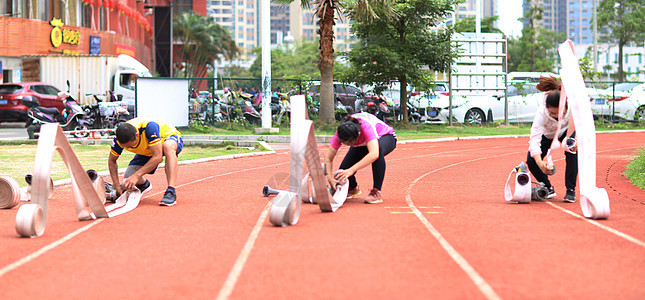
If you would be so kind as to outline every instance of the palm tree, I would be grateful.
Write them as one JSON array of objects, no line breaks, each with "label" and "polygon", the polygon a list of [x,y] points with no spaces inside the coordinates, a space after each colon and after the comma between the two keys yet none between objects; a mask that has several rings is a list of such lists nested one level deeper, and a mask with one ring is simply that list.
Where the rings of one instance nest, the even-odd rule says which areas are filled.
[{"label": "palm tree", "polygon": [[234,58],[240,51],[226,29],[215,23],[213,17],[205,17],[197,14],[192,11],[183,13],[175,17],[173,27],[174,38],[182,45],[178,53],[179,58],[186,62],[185,77],[203,77],[207,71],[207,66],[212,66],[213,62],[221,55],[228,59]]},{"label": "palm tree", "polygon": [[[320,96],[319,119],[328,124],[335,123],[334,110],[333,76],[334,54],[334,34],[335,14],[341,15],[342,2],[339,0],[300,0],[301,7],[309,10],[312,6],[314,10],[314,15],[318,21],[319,28],[317,32],[319,36],[319,44],[320,54],[318,62],[318,66],[321,75]],[[346,0],[357,4],[360,9],[357,10],[357,15],[366,20],[368,20],[375,16],[377,11],[387,11],[391,0]],[[286,5],[290,4],[296,0],[275,0],[274,2]]]}]

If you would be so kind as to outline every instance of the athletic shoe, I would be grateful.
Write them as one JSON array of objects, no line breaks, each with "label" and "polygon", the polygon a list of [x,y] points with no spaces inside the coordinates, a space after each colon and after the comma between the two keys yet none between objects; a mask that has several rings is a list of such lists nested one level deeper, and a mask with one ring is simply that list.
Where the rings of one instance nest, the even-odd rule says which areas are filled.
[{"label": "athletic shoe", "polygon": [[566,194],[564,198],[564,201],[569,203],[573,203],[576,201],[575,194],[575,190],[571,189],[567,189]]},{"label": "athletic shoe", "polygon": [[381,194],[381,193],[378,189],[374,188],[374,190],[373,188],[365,199],[364,202],[370,204],[375,204],[382,203],[383,201]]},{"label": "athletic shoe", "polygon": [[172,206],[176,204],[176,196],[175,192],[167,189],[162,199],[159,204],[159,205],[164,206]]},{"label": "athletic shoe", "polygon": [[152,188],[152,186],[150,182],[146,178],[146,180],[143,184],[139,185],[136,185],[136,186],[141,192],[142,196],[146,193],[150,191]]},{"label": "athletic shoe", "polygon": [[351,199],[356,197],[360,195],[361,193],[360,187],[358,186],[356,186],[348,191],[348,194],[347,199]]},{"label": "athletic shoe", "polygon": [[554,186],[549,186],[551,187],[546,187],[548,191],[548,194],[546,198],[549,199],[555,197],[557,195],[554,188],[552,187]]}]

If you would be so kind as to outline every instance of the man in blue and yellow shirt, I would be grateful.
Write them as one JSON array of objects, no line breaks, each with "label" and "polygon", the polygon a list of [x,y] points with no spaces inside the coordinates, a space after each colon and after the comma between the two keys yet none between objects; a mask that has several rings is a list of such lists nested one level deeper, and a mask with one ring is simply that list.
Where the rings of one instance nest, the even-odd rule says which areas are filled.
[{"label": "man in blue and yellow shirt", "polygon": [[[177,158],[183,147],[183,142],[180,132],[174,127],[161,121],[144,118],[134,118],[118,126],[116,130],[116,138],[113,140],[108,162],[110,174],[118,195],[127,190],[138,188],[143,194],[151,190],[151,183],[142,175],[154,173],[164,157],[166,158],[165,169],[168,187],[160,203],[163,206],[171,206],[176,204],[176,196],[175,187],[178,167]],[[130,162],[124,174],[124,182],[119,184],[117,160],[124,149],[136,154]]]}]

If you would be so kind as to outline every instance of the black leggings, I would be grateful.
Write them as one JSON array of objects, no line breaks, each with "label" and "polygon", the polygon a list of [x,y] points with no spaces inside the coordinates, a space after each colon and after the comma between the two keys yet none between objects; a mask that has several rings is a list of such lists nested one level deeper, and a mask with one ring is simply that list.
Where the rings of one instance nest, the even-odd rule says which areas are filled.
[{"label": "black leggings", "polygon": [[[379,158],[372,163],[373,187],[379,190],[381,190],[384,178],[386,167],[386,165],[384,157],[396,148],[396,139],[391,133],[378,138],[379,150]],[[369,153],[367,146],[363,146],[359,147],[350,147],[339,168],[340,169],[348,169],[358,162]],[[353,175],[348,178],[349,182],[349,189],[355,188],[358,185],[355,176]]]},{"label": "black leggings", "polygon": [[[578,173],[578,165],[577,154],[573,154],[565,151],[566,170],[565,171],[565,185],[568,190],[574,190],[576,186],[576,182]],[[529,152],[527,156],[527,164],[531,173],[537,181],[545,184],[545,186],[550,187],[551,185],[547,175],[543,173],[541,169],[538,167],[536,162]],[[552,144],[553,140],[542,135],[541,146],[541,157],[544,158]],[[561,141],[565,139],[566,133],[558,139]],[[575,133],[571,136],[575,136]]]}]

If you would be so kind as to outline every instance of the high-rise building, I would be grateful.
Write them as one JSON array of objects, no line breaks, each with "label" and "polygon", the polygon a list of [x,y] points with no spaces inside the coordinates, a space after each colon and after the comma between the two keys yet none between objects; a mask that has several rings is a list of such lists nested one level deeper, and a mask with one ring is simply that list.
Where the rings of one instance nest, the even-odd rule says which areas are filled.
[{"label": "high-rise building", "polygon": [[[543,16],[542,20],[537,20],[534,24],[538,27],[544,28],[554,32],[558,32],[562,33],[566,32],[567,20],[566,16],[567,8],[567,0],[525,0],[523,4],[523,17],[527,14],[530,8],[535,6],[543,8]],[[528,24],[528,19],[524,19],[524,25]]]},{"label": "high-rise building", "polygon": [[259,45],[259,0],[209,0],[207,3],[207,10],[208,16],[212,16],[216,23],[228,30],[236,44],[243,54],[249,54],[250,50]]},{"label": "high-rise building", "polygon": [[[470,17],[476,17],[476,12],[477,0],[467,0],[455,6],[455,20],[459,20],[464,19]],[[497,14],[497,4],[498,0],[480,0],[480,9],[482,18],[491,17]]]},{"label": "high-rise building", "polygon": [[[522,8],[525,15],[532,5],[544,8],[543,20],[537,22],[538,26],[559,33],[565,33],[567,39],[571,40],[577,44],[593,44],[593,20],[594,0],[525,0]],[[599,1],[595,0],[598,4]]]},{"label": "high-rise building", "polygon": [[[291,34],[294,38],[296,42],[307,41],[315,41],[318,37],[317,30],[319,29],[319,25],[318,25],[314,15],[314,11],[310,9],[302,9],[298,3],[292,3],[290,7],[291,11]],[[350,33],[351,21],[347,16],[342,15],[337,17],[334,28],[335,36],[334,42],[336,51],[349,51],[351,48],[351,44],[355,41],[355,37]]]},{"label": "high-rise building", "polygon": [[[207,3],[208,15],[214,17],[216,23],[229,30],[233,39],[241,50],[243,58],[249,58],[251,54],[251,49],[261,46],[260,25],[260,0],[209,0]],[[296,1],[290,5],[286,6],[271,3],[271,44],[281,44],[284,38],[290,35],[296,42],[307,41],[313,41],[318,37],[317,33],[318,25],[315,20],[313,10],[305,10],[300,7],[300,2]],[[336,34],[335,41],[337,51],[349,51],[351,42],[355,39],[349,33],[350,20],[342,15],[336,23],[335,30]]]},{"label": "high-rise building", "polygon": [[285,36],[290,32],[291,28],[290,16],[291,10],[289,6],[284,6],[272,4],[271,7],[271,22],[271,44],[280,44]]},{"label": "high-rise building", "polygon": [[568,11],[565,18],[568,29],[566,30],[567,34],[567,38],[578,44],[589,44],[593,43],[593,8],[594,10],[593,0],[567,0]]}]

